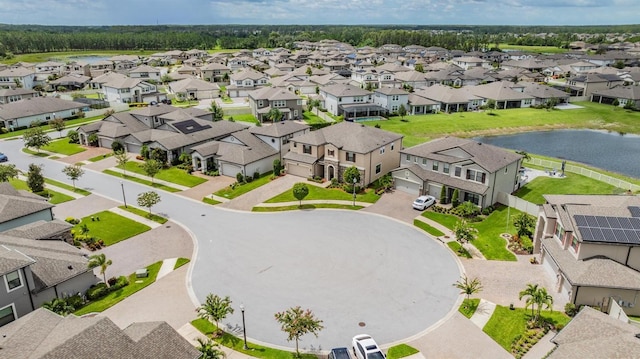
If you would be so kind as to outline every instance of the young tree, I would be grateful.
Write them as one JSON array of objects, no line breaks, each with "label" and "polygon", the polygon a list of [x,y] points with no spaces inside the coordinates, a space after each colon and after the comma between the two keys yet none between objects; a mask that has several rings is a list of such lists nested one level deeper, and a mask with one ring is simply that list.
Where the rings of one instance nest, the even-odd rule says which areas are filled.
[{"label": "young tree", "polygon": [[273,175],[275,176],[279,176],[281,172],[282,168],[281,166],[281,162],[279,159],[275,159],[273,162]]},{"label": "young tree", "polygon": [[282,117],[282,113],[279,109],[274,107],[270,109],[266,116],[267,119],[273,122],[279,121]]},{"label": "young tree", "polygon": [[219,321],[224,319],[229,314],[233,314],[234,310],[231,306],[232,301],[231,301],[229,295],[223,298],[217,295],[211,293],[207,295],[205,302],[201,306],[197,308],[198,316],[203,319],[210,321],[216,325],[216,333],[222,332],[219,325]]},{"label": "young tree", "polygon": [[487,102],[486,106],[488,110],[489,114],[492,114],[494,109],[496,108],[496,101],[493,99],[489,99]]},{"label": "young tree", "polygon": [[447,204],[447,190],[446,186],[443,185],[441,188],[440,199],[440,204]]},{"label": "young tree", "polygon": [[57,117],[52,120],[49,121],[49,124],[51,127],[59,132],[59,137],[63,137],[61,136],[61,132],[65,127],[65,123],[63,119],[59,117]]},{"label": "young tree", "polygon": [[295,198],[299,200],[299,204],[301,207],[301,200],[302,200],[308,195],[309,191],[309,189],[305,183],[298,182],[300,183],[296,183],[293,187],[293,194]]},{"label": "young tree", "polygon": [[224,113],[223,109],[219,106],[217,105],[215,101],[211,102],[210,110],[212,113],[212,117],[213,121],[219,121],[223,119]]},{"label": "young tree", "polygon": [[111,260],[106,258],[106,256],[103,252],[99,254],[91,255],[88,262],[88,267],[91,269],[98,267],[100,267],[100,272],[103,276],[104,282],[107,286],[109,285],[106,279],[106,271],[108,267],[112,264]]},{"label": "young tree", "polygon": [[226,357],[226,355],[223,351],[219,349],[219,344],[210,339],[203,340],[202,338],[196,338],[198,345],[196,348],[202,353],[201,359],[221,359]]},{"label": "young tree", "polygon": [[459,192],[457,188],[455,189],[454,189],[451,200],[452,206],[454,208],[456,208],[459,204]]},{"label": "young tree", "polygon": [[11,179],[17,178],[19,171],[15,166],[14,164],[0,164],[0,182],[7,182]]},{"label": "young tree", "polygon": [[75,181],[79,179],[84,173],[84,171],[81,166],[75,165],[71,165],[64,167],[62,171],[68,178],[72,180],[73,186],[75,190]]},{"label": "young tree", "polygon": [[469,201],[465,201],[460,205],[458,206],[458,210],[461,215],[466,218],[472,217],[473,216],[477,213],[479,212],[479,208],[476,205]]},{"label": "young tree", "polygon": [[125,150],[125,148],[121,141],[113,141],[111,145],[111,147],[114,153],[120,152],[124,152]]},{"label": "young tree", "polygon": [[536,296],[538,295],[538,284],[527,284],[527,287],[523,290],[519,292],[519,300],[522,300],[523,297],[526,297],[525,306],[525,311],[531,305],[532,312],[531,316],[534,317],[534,311],[537,300]]},{"label": "young tree", "polygon": [[467,302],[469,301],[471,295],[475,294],[480,292],[483,288],[479,279],[477,278],[470,279],[464,274],[457,282],[452,285],[461,290],[460,294],[465,294]]},{"label": "young tree", "polygon": [[309,333],[313,334],[317,337],[319,332],[324,328],[323,321],[316,318],[311,310],[308,309],[304,310],[299,306],[288,309],[287,311],[276,313],[275,318],[281,325],[281,330],[288,335],[287,341],[295,340],[296,346],[296,353],[298,357],[300,355],[298,343],[300,338],[304,335]]},{"label": "young tree", "polygon": [[407,114],[407,110],[404,105],[405,104],[401,104],[399,108],[398,109],[398,115],[401,116],[401,120],[404,120],[404,118]]},{"label": "young tree", "polygon": [[530,161],[531,159],[530,155],[525,151],[523,150],[519,150],[514,152],[517,154],[519,154],[523,156],[523,160],[526,161]]},{"label": "young tree", "polygon": [[79,143],[79,136],[78,132],[74,130],[71,130],[67,132],[68,143],[74,143],[76,144]]},{"label": "young tree", "polygon": [[151,215],[151,207],[155,205],[161,201],[161,198],[159,194],[153,191],[147,191],[149,192],[144,192],[139,194],[137,198],[137,202],[139,206],[146,208],[148,208],[149,211],[149,215]]},{"label": "young tree", "polygon": [[37,165],[32,163],[28,166],[27,179],[27,184],[30,190],[34,193],[39,193],[44,191],[44,178],[42,174],[42,165]]},{"label": "young tree", "polygon": [[154,183],[154,177],[159,173],[162,168],[162,164],[158,161],[154,159],[150,159],[146,161],[145,161],[142,167],[145,174],[151,178],[152,184]]},{"label": "young tree", "polygon": [[126,166],[129,161],[129,159],[128,155],[125,151],[121,151],[119,152],[115,152],[114,156],[116,160],[118,167],[122,168],[123,170],[123,175],[126,176]]},{"label": "young tree", "polygon": [[476,228],[472,227],[466,220],[462,219],[463,220],[458,221],[454,227],[453,231],[457,241],[459,242],[461,246],[465,243],[468,243],[476,238],[478,232]]},{"label": "young tree", "polygon": [[513,223],[517,230],[518,237],[531,237],[533,229],[535,228],[535,218],[527,213],[520,213],[515,216]]},{"label": "young tree", "polygon": [[360,173],[358,169],[354,166],[351,166],[345,170],[343,174],[344,180],[344,182],[350,185],[354,185],[354,179],[355,177],[355,182],[358,183],[360,182]]},{"label": "young tree", "polygon": [[414,68],[415,70],[415,71],[423,73],[424,72],[424,68],[423,64],[419,63],[417,64],[416,64]]},{"label": "young tree", "polygon": [[49,136],[45,134],[42,128],[36,124],[32,123],[32,127],[26,130],[23,136],[24,143],[27,148],[31,147],[36,148],[38,152],[40,152],[40,148],[45,146],[49,144],[51,140]]}]

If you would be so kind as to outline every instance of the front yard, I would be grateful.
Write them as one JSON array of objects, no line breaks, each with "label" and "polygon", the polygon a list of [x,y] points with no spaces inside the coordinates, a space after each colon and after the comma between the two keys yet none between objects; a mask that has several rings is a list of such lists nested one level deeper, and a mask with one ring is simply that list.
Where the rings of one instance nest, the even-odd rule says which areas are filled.
[{"label": "front yard", "polygon": [[[45,190],[48,195],[48,202],[52,204],[58,204],[74,200],[74,198],[65,194],[61,193],[45,188]],[[9,182],[15,189],[20,190],[30,191],[26,181],[21,180],[17,179],[10,179]]]},{"label": "front yard", "polygon": [[69,156],[86,151],[86,149],[79,144],[69,143],[69,140],[67,138],[63,138],[63,139],[52,141],[46,146],[42,147],[42,151],[43,150]]},{"label": "front yard", "polygon": [[78,234],[84,224],[88,229],[88,234],[98,239],[103,241],[105,246],[114,244],[150,230],[151,228],[143,224],[109,211],[102,211],[82,218],[80,223],[74,226],[73,231]]},{"label": "front yard", "polygon": [[[192,175],[183,170],[176,167],[168,167],[170,168],[163,169],[154,177],[156,179],[169,182],[188,187],[194,187],[207,181],[206,179]],[[140,162],[134,161],[128,161],[124,169],[128,172],[131,172],[147,176],[143,169]],[[118,168],[123,169],[119,165]]]},{"label": "front yard", "polygon": [[[353,201],[353,195],[344,191],[344,190],[337,188],[323,188],[311,184],[307,184],[310,193],[305,197],[303,201],[310,200],[332,200]],[[381,197],[372,189],[367,189],[356,194],[356,201],[359,202],[374,203]],[[264,202],[267,203],[295,202],[299,201],[294,197],[292,189],[284,192]]]},{"label": "front yard", "polygon": [[588,177],[573,173],[566,172],[565,178],[545,177],[537,177],[518,190],[514,195],[535,204],[544,204],[545,202],[543,195],[548,194],[609,194],[618,193],[622,191],[614,186]]},{"label": "front yard", "polygon": [[235,183],[220,190],[214,193],[214,195],[225,198],[230,199],[236,198],[257,188],[268,183],[271,179],[272,172],[268,172],[261,175],[261,177],[250,182],[241,184]]}]

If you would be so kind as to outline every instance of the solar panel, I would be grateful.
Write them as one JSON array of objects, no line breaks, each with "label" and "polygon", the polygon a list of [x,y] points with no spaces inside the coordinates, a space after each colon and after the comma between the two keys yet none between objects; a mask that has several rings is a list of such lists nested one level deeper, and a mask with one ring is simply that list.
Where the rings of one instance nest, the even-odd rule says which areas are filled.
[{"label": "solar panel", "polygon": [[581,237],[583,240],[592,241],[594,240],[590,229],[586,227],[579,227],[579,232],[580,230]]},{"label": "solar panel", "polygon": [[629,220],[634,230],[640,230],[640,218],[629,218]]},{"label": "solar panel", "polygon": [[597,226],[601,228],[609,228],[610,226],[609,222],[607,219],[607,217],[597,216],[596,215],[595,219],[597,223]]},{"label": "solar panel", "polygon": [[580,227],[585,226],[585,227],[587,226],[587,222],[585,218],[585,216],[581,215],[577,215],[573,217],[575,218],[576,224]]},{"label": "solar panel", "polygon": [[592,236],[594,241],[605,241],[605,238],[603,234],[602,235],[602,230],[598,228],[590,228]]},{"label": "solar panel", "polygon": [[595,217],[593,216],[585,216],[585,218],[587,222],[589,227],[591,227],[595,228],[599,227],[599,226]]},{"label": "solar panel", "polygon": [[616,242],[623,243],[629,243],[629,241],[626,235],[624,230],[620,229],[613,229],[613,238],[615,238]]},{"label": "solar panel", "polygon": [[633,228],[629,219],[621,217],[622,218],[618,218],[618,219],[620,223],[621,228],[626,229],[633,229]]},{"label": "solar panel", "polygon": [[638,206],[629,206],[628,208],[633,218],[634,217],[640,217],[640,207]]},{"label": "solar panel", "polygon": [[625,230],[625,231],[630,242],[631,243],[640,244],[640,232],[638,232],[634,230]]},{"label": "solar panel", "polygon": [[628,244],[640,244],[640,218],[615,217],[609,216],[596,216],[574,215],[574,219],[579,230],[582,240],[586,241],[619,243]]},{"label": "solar panel", "polygon": [[606,217],[607,220],[610,228],[622,228],[620,224],[620,221],[615,217]]}]

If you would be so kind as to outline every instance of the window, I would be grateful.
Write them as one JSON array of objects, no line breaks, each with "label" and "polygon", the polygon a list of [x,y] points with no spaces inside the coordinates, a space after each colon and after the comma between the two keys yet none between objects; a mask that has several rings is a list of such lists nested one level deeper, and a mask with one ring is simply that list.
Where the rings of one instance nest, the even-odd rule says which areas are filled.
[{"label": "window", "polygon": [[396,105],[392,106],[391,111],[392,112],[396,112],[398,111],[398,107],[399,106]]},{"label": "window", "polygon": [[414,156],[414,163],[418,163],[418,157],[416,156]]},{"label": "window", "polygon": [[375,173],[378,174],[381,172],[381,164],[377,164],[375,169]]},{"label": "window", "polygon": [[465,192],[464,199],[465,203],[467,201],[471,202],[476,205],[479,205],[480,201],[479,203],[480,198],[478,194],[470,193]]},{"label": "window", "polygon": [[7,306],[0,309],[0,327],[13,321],[16,319],[15,313],[15,309],[13,304],[11,304]]},{"label": "window", "polygon": [[334,157],[335,155],[335,150],[328,150],[327,153],[328,156]]},{"label": "window", "polygon": [[393,151],[394,149],[394,143],[392,143],[390,147],[390,150]]},{"label": "window", "polygon": [[346,161],[353,162],[357,161],[356,160],[356,154],[352,152],[347,152],[346,155]]},{"label": "window", "polygon": [[307,154],[311,154],[312,152],[311,145],[303,145],[303,153]]},{"label": "window", "polygon": [[449,174],[449,165],[448,163],[444,163],[443,166],[443,172],[447,174]]},{"label": "window", "polygon": [[379,150],[381,155],[385,153],[385,147],[384,146],[379,149],[381,150]]},{"label": "window", "polygon": [[466,179],[477,182],[484,183],[486,178],[486,174],[482,172],[470,169],[467,169],[466,175]]},{"label": "window", "polygon": [[7,287],[8,292],[23,286],[21,276],[19,270],[17,270],[12,272],[5,274],[5,279]]},{"label": "window", "polygon": [[461,167],[455,167],[455,171],[454,174],[456,177],[460,177],[461,175]]},{"label": "window", "polygon": [[392,101],[397,101],[399,100],[399,96],[398,95],[394,95],[393,97],[392,95]]},{"label": "window", "polygon": [[578,240],[574,235],[572,238],[571,248],[577,253],[579,248],[579,244]]},{"label": "window", "polygon": [[281,108],[286,107],[286,101],[284,100],[275,100],[273,101],[272,102],[272,107]]},{"label": "window", "polygon": [[406,156],[406,161],[410,161],[410,157],[411,157],[408,153]]},{"label": "window", "polygon": [[263,100],[258,100],[258,107],[263,107],[264,105]]},{"label": "window", "polygon": [[438,171],[439,169],[439,162],[437,161],[433,161],[432,168],[433,171]]},{"label": "window", "polygon": [[525,99],[524,102],[526,105],[530,105],[532,103],[532,99]]},{"label": "window", "polygon": [[354,101],[352,102],[359,103],[363,103],[364,101],[364,97],[360,96],[356,97],[354,97]]},{"label": "window", "polygon": [[556,225],[556,229],[555,234],[557,238],[561,241],[563,240],[564,234],[565,232],[561,224],[557,223]]},{"label": "window", "polygon": [[422,159],[422,164],[426,166],[427,164],[427,159],[425,158]]}]

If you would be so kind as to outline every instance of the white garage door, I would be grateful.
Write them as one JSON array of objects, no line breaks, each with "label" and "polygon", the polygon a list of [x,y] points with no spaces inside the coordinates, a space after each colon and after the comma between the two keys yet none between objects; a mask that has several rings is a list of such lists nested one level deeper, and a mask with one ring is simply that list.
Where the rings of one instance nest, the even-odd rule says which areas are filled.
[{"label": "white garage door", "polygon": [[287,167],[287,174],[298,176],[305,178],[307,178],[311,176],[310,168],[306,165],[299,164],[293,163],[289,163]]},{"label": "white garage door", "polygon": [[441,192],[442,187],[438,185],[436,185],[430,184],[428,194],[439,200]]},{"label": "white garage door", "polygon": [[418,196],[420,193],[420,184],[403,179],[399,178],[395,178],[395,185],[396,189]]},{"label": "white garage door", "polygon": [[555,280],[558,272],[558,268],[556,264],[552,258],[546,253],[545,253],[543,266],[549,277]]},{"label": "white garage door", "polygon": [[140,154],[141,150],[141,145],[135,144],[127,144],[127,152],[131,153],[135,153]]},{"label": "white garage door", "polygon": [[221,167],[221,174],[226,176],[233,177],[235,178],[237,173],[241,172],[241,168],[238,166],[233,165],[228,163],[224,163]]}]

